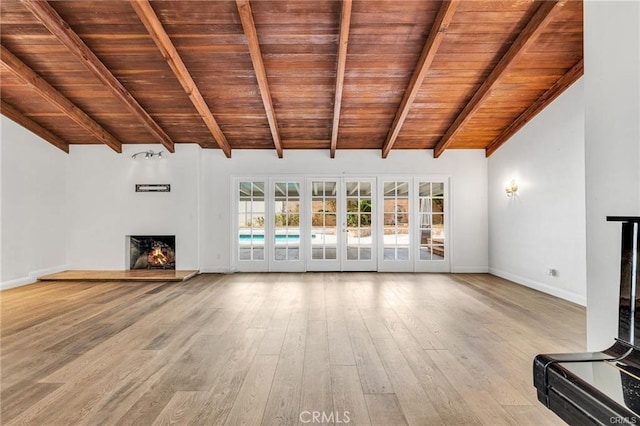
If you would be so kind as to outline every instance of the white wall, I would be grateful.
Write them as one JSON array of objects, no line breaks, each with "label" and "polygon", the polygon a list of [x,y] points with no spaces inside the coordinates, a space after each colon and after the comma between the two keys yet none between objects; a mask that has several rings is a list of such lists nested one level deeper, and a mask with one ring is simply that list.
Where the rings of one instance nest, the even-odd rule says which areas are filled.
[{"label": "white wall", "polygon": [[487,240],[488,236],[487,197],[487,163],[482,150],[450,150],[438,159],[433,159],[431,150],[393,151],[387,159],[382,159],[379,150],[338,151],[335,159],[330,159],[328,151],[286,150],[283,159],[278,159],[274,151],[233,151],[233,159],[226,159],[218,151],[202,151],[201,214],[201,251],[200,266],[202,271],[224,272],[229,271],[231,260],[230,204],[231,198],[231,180],[233,176],[308,175],[338,175],[347,174],[376,176],[383,175],[439,175],[451,177],[452,217],[452,272],[488,272]]},{"label": "white wall", "polygon": [[[176,145],[176,152],[161,160],[131,159],[133,153],[150,149],[157,151],[164,150],[160,145],[125,145],[121,155],[102,145],[71,146],[69,157],[68,207],[70,223],[68,245],[68,258],[70,269],[120,270],[129,268],[128,258],[129,248],[125,245],[126,235],[176,235],[176,269],[198,269],[199,248],[198,215],[200,148],[196,145]],[[135,193],[135,184],[155,184],[171,184],[171,193]]]},{"label": "white wall", "polygon": [[[489,214],[489,263],[490,273],[583,305],[586,305],[586,267],[584,157],[584,84],[581,78],[530,122],[489,158],[488,174]],[[520,186],[517,195],[511,198],[506,197],[505,184],[515,178]],[[557,277],[548,275],[549,268],[557,269]]]},{"label": "white wall", "polygon": [[0,285],[2,289],[33,282],[37,276],[66,269],[66,236],[68,228],[66,201],[67,175],[67,154],[3,116],[0,120],[1,129],[0,148],[0,196],[2,200],[0,226]]},{"label": "white wall", "polygon": [[[148,149],[161,150],[159,145],[126,145],[121,155],[102,145],[73,145],[68,156],[10,122],[11,129],[19,136],[7,138],[3,126],[2,259],[2,281],[33,278],[33,271],[44,269],[94,269],[117,270],[128,269],[126,236],[140,234],[176,234],[177,268],[227,273],[231,269],[230,194],[232,177],[242,175],[321,175],[346,173],[373,175],[424,175],[447,176],[451,178],[452,271],[457,272],[484,272],[488,271],[487,162],[482,151],[452,150],[434,161],[431,151],[395,151],[384,161],[378,151],[339,151],[336,159],[330,159],[327,151],[285,151],[285,159],[278,159],[273,151],[234,151],[232,159],[227,159],[217,150],[202,150],[196,145],[181,145],[163,160],[132,160],[131,154]],[[134,188],[137,183],[171,183],[171,193],[135,193]],[[55,242],[55,249],[33,255],[32,247],[50,247]],[[26,157],[30,161],[15,161]]]},{"label": "white wall", "polygon": [[[149,148],[160,150],[159,146],[126,146],[120,156],[104,146],[73,146],[69,158],[69,207],[71,224],[68,251],[70,269],[127,269],[125,236],[135,234],[176,234],[177,269],[198,269],[209,272],[229,272],[231,268],[231,181],[233,176],[255,175],[368,174],[431,174],[452,176],[452,227],[454,232],[452,270],[458,272],[483,272],[488,270],[487,250],[486,161],[482,151],[451,151],[434,161],[431,151],[395,151],[385,160],[381,159],[379,151],[339,151],[336,159],[330,160],[327,151],[285,151],[285,159],[278,159],[273,151],[233,151],[233,159],[227,159],[217,150],[201,150],[197,145],[181,145],[163,160],[131,160],[131,154]],[[134,193],[135,183],[171,183],[171,193]],[[90,249],[92,243],[100,243],[100,256]]]},{"label": "white wall", "polygon": [[617,334],[617,314],[619,279],[620,239],[620,223],[605,223],[606,215],[640,215],[640,3],[636,1],[586,1],[584,5],[585,31],[584,35],[585,67],[586,147],[585,151],[586,165],[587,285],[587,337],[588,347],[593,350],[600,350],[610,345]]}]

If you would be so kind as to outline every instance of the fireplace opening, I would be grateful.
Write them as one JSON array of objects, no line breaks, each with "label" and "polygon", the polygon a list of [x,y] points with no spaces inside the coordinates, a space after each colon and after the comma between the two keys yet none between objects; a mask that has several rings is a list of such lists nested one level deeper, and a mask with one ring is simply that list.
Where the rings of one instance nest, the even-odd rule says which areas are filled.
[{"label": "fireplace opening", "polygon": [[130,236],[130,269],[160,269],[175,270],[175,262],[176,258],[175,247],[175,236]]}]

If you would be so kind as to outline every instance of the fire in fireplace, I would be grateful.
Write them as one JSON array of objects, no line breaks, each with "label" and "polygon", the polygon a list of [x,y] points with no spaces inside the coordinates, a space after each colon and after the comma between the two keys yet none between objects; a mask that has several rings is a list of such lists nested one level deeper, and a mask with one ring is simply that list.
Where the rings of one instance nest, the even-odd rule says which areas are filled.
[{"label": "fire in fireplace", "polygon": [[175,247],[175,236],[130,236],[130,269],[164,269],[175,270],[175,262],[176,258]]}]

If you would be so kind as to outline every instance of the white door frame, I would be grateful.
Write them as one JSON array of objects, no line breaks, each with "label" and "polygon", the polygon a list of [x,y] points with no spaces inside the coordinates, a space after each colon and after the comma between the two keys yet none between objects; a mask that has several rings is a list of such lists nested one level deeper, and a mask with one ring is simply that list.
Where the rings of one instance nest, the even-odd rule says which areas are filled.
[{"label": "white door frame", "polygon": [[[377,233],[380,237],[378,240],[378,271],[383,272],[413,272],[414,268],[413,260],[414,256],[413,243],[415,238],[412,231],[413,227],[414,216],[412,207],[414,203],[413,196],[413,181],[411,176],[383,176],[378,179],[378,219]],[[409,216],[406,250],[397,251],[399,256],[406,256],[406,259],[396,259],[394,253],[394,259],[385,258],[385,238],[398,238],[389,236],[390,234],[385,235],[385,227],[390,227],[398,228],[397,219],[392,216],[403,213],[396,210],[398,206],[394,206],[395,212],[385,212],[385,183],[393,183],[406,182],[407,186],[408,208],[406,212]],[[396,194],[393,199],[398,199]]]},{"label": "white door frame", "polygon": [[[342,185],[342,181],[340,177],[332,176],[314,176],[312,177],[307,177],[306,190],[307,188],[307,199],[305,203],[307,210],[309,213],[306,220],[306,239],[308,243],[305,250],[306,268],[307,271],[341,271],[342,236],[343,230],[341,219],[343,209],[341,199]],[[314,184],[323,183],[335,183],[334,195],[336,204],[335,221],[336,235],[317,235],[313,234],[313,227],[311,222],[314,215],[312,205],[314,198],[313,194],[314,190]],[[322,258],[318,259],[314,259],[314,238],[328,238],[335,239],[335,259],[326,259],[325,243],[320,247],[315,248],[316,251],[322,248]],[[325,201],[324,188],[321,198]],[[320,215],[325,216],[322,220],[326,220],[326,215]]]},{"label": "white door frame", "polygon": [[[413,247],[414,255],[414,272],[439,272],[443,273],[450,272],[450,261],[451,257],[450,244],[451,237],[450,214],[449,203],[450,205],[449,177],[423,176],[416,176],[414,179],[414,197],[413,216],[415,220],[412,230],[415,243]],[[444,234],[444,260],[421,260],[420,251],[421,236],[420,219],[419,185],[426,182],[439,183],[443,183],[443,194]]]},{"label": "white door frame", "polygon": [[[269,269],[268,258],[270,239],[267,237],[268,233],[266,226],[268,222],[270,206],[268,201],[269,179],[265,177],[240,177],[232,179],[232,207],[231,212],[232,216],[231,237],[232,247],[231,266],[231,270],[239,270],[243,272],[267,272]],[[239,228],[239,218],[240,214],[239,207],[239,186],[241,182],[260,182],[264,183],[264,201],[265,205],[264,220],[265,225],[264,232],[264,256],[263,260],[241,260],[239,254],[240,247]]]},{"label": "white door frame", "polygon": [[[343,175],[299,176],[274,175],[270,176],[241,176],[232,178],[232,197],[231,257],[231,270],[263,272],[293,272],[329,270],[341,271],[356,270],[370,270],[384,272],[450,272],[452,263],[451,181],[450,176],[436,175],[383,175],[376,178],[371,175]],[[374,188],[372,192],[373,248],[372,261],[364,267],[361,260],[352,265],[345,259],[347,243],[346,222],[346,195],[343,190],[347,181],[371,181]],[[336,261],[314,261],[311,257],[311,205],[312,195],[311,186],[313,181],[336,181],[338,238]],[[239,183],[250,182],[265,182],[265,195],[264,260],[256,260],[244,261],[239,259]],[[444,244],[445,260],[420,261],[420,235],[418,186],[420,182],[442,182],[444,186],[444,223],[445,235]],[[274,194],[276,182],[298,182],[300,198],[299,221],[299,256],[297,260],[275,260],[275,229]],[[385,182],[408,182],[409,248],[406,260],[384,260],[384,186]]]},{"label": "white door frame", "polygon": [[[269,206],[268,224],[266,226],[267,234],[270,239],[267,252],[268,262],[270,272],[305,272],[305,260],[304,255],[306,248],[305,230],[304,225],[306,221],[306,210],[304,207],[305,199],[307,198],[305,188],[305,178],[292,176],[275,176],[269,178],[269,195],[267,198]],[[281,232],[276,231],[275,220],[276,216],[282,212],[276,212],[274,205],[276,201],[275,196],[276,185],[280,183],[297,183],[299,196],[298,226],[287,227],[286,236],[282,243],[278,243],[279,236],[286,235]],[[276,260],[277,249],[286,253],[292,251],[286,246],[291,243],[287,241],[287,236],[298,235],[298,251],[296,260],[287,259],[285,260]],[[295,232],[297,228],[297,234]]]},{"label": "white door frame", "polygon": [[[342,229],[342,239],[341,244],[343,248],[341,259],[341,271],[376,271],[378,266],[377,260],[378,248],[377,250],[378,234],[376,231],[379,220],[379,208],[377,200],[377,178],[373,177],[355,176],[342,176],[342,186],[343,190],[341,195],[342,211],[340,218]],[[371,230],[371,260],[349,260],[348,232],[347,215],[349,214],[347,206],[349,195],[347,192],[347,182],[370,183],[371,187],[371,210],[372,208],[371,219],[372,223]]]}]

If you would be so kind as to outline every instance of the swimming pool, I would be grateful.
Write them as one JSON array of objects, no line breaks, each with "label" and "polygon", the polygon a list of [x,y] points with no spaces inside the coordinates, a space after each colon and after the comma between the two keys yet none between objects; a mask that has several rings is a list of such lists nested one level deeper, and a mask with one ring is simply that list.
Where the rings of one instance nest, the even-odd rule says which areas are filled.
[{"label": "swimming pool", "polygon": [[[264,243],[265,236],[262,234],[239,234],[239,243]],[[275,239],[276,243],[293,242],[300,242],[300,234],[276,234]],[[312,236],[313,239],[316,236]]]}]

